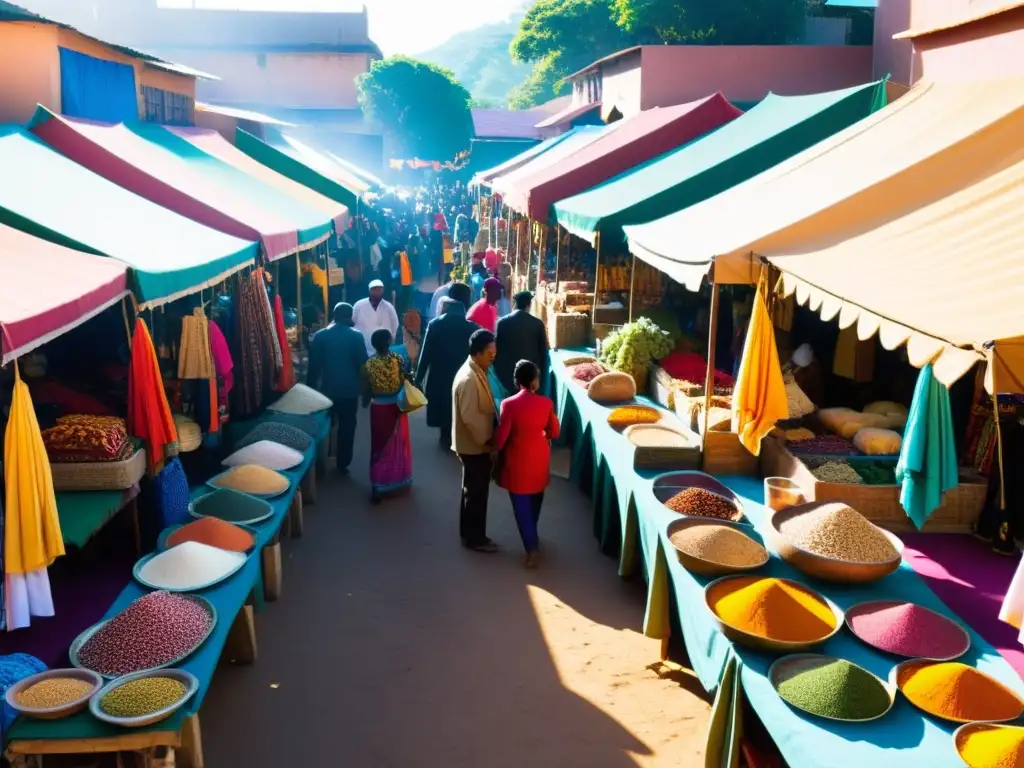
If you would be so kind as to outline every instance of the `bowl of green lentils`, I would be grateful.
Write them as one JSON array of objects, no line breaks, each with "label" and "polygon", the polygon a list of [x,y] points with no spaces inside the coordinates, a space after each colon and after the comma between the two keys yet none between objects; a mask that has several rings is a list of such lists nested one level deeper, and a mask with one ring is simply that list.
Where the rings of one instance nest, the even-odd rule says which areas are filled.
[{"label": "bowl of green lentils", "polygon": [[25,678],[12,685],[7,691],[5,697],[7,704],[20,714],[39,719],[57,719],[69,716],[85,708],[91,698],[103,685],[103,678],[92,670],[72,669],[52,669]]},{"label": "bowl of green lentils", "polygon": [[93,695],[89,702],[90,711],[98,719],[113,725],[129,728],[145,727],[166,719],[181,707],[198,691],[200,681],[192,674],[182,669],[160,669],[131,674],[115,679]]}]

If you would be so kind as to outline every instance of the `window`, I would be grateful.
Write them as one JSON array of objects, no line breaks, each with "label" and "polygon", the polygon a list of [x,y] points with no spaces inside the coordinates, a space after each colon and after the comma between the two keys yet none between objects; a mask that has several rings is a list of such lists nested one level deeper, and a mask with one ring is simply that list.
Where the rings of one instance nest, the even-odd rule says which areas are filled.
[{"label": "window", "polygon": [[143,93],[145,108],[145,117],[147,121],[171,125],[185,126],[194,124],[194,118],[195,106],[194,99],[184,94],[180,94],[149,86],[143,86]]}]

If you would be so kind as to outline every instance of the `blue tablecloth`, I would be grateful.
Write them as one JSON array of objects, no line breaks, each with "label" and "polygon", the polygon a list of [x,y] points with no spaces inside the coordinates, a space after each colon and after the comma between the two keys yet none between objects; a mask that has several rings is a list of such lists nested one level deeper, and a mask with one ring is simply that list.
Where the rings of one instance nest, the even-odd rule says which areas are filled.
[{"label": "blue tablecloth", "polygon": [[[560,418],[571,427],[574,444],[574,477],[595,495],[595,532],[605,546],[617,539],[621,575],[634,571],[638,549],[649,591],[643,631],[650,637],[665,637],[669,630],[669,589],[674,593],[678,621],[693,669],[708,692],[717,692],[727,668],[738,669],[741,688],[790,765],[811,768],[904,768],[909,765],[936,768],[963,768],[952,745],[953,724],[943,724],[919,713],[901,695],[887,717],[869,724],[846,725],[799,715],[776,695],[765,674],[776,657],[733,645],[717,630],[704,603],[703,591],[708,579],[691,574],[679,562],[667,537],[667,524],[679,517],[659,502],[652,492],[653,473],[632,470],[633,447],[607,424],[608,408],[588,399],[585,390],[569,382],[560,359],[580,352],[562,350],[551,352],[552,392]],[[773,555],[762,574],[795,579],[821,591],[845,610],[859,601],[903,598],[956,618],[908,564],[879,583],[860,587],[845,587],[815,581],[792,569]],[[849,659],[885,679],[897,660],[870,649],[844,629],[817,652]],[[1009,664],[978,634],[970,630],[972,649],[960,660],[996,677],[1022,694],[1024,685]],[[767,532],[762,480],[750,477],[720,477],[742,500],[746,514],[761,536]],[[716,715],[730,721],[739,717],[738,703],[726,685],[716,699]],[[732,722],[724,728],[730,733],[737,730]],[[728,766],[728,753],[719,762]]]}]

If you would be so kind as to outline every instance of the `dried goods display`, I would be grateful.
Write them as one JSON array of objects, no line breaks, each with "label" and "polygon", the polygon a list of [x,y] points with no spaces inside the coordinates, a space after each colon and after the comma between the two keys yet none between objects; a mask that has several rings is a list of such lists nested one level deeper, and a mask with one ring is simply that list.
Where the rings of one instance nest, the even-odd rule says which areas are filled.
[{"label": "dried goods display", "polygon": [[48,709],[61,707],[76,701],[89,694],[95,688],[94,684],[82,679],[70,677],[50,677],[40,681],[19,692],[16,698],[19,706],[37,709]]},{"label": "dried goods display", "polygon": [[824,657],[819,657],[811,663],[804,662],[796,669],[777,683],[776,690],[782,699],[793,706],[813,714],[837,720],[854,721],[870,720],[879,717],[887,712],[892,702],[889,692],[880,680],[862,668],[843,659]]},{"label": "dried goods display", "polygon": [[640,405],[630,405],[614,408],[608,416],[608,424],[616,428],[624,428],[628,426],[639,424],[654,424],[662,418],[662,412],[652,407]]},{"label": "dried goods display", "polygon": [[178,680],[168,677],[144,677],[139,679],[129,681],[111,690],[100,698],[100,706],[104,712],[115,717],[128,718],[141,717],[170,707],[182,698],[188,692],[185,684]]},{"label": "dried goods display", "polygon": [[671,336],[647,318],[642,317],[634,322],[628,323],[607,336],[604,340],[601,351],[601,360],[615,370],[629,374],[637,381],[645,380],[652,362],[662,359],[673,350]]},{"label": "dried goods display", "polygon": [[671,543],[678,549],[689,555],[717,564],[738,567],[758,565],[766,560],[766,550],[759,543],[729,525],[713,524],[690,526],[674,532],[670,536]]},{"label": "dried goods display", "polygon": [[911,658],[952,659],[966,652],[970,644],[970,638],[963,628],[953,620],[941,614],[910,602],[900,601],[880,601],[857,605],[847,613],[847,622],[854,635],[869,645],[891,654]]},{"label": "dried goods display", "polygon": [[665,504],[671,510],[679,513],[694,516],[731,520],[736,520],[742,517],[742,512],[730,501],[712,492],[699,488],[692,487],[683,490],[671,497]]},{"label": "dried goods display", "polygon": [[848,562],[871,563],[881,563],[888,562],[900,556],[887,536],[853,508],[843,505],[827,505],[786,518],[779,526],[780,532],[799,547],[814,554]]},{"label": "dried goods display", "polygon": [[591,382],[600,375],[608,372],[608,368],[595,361],[588,361],[579,363],[574,365],[571,372],[571,376],[573,381],[581,386],[585,389],[589,387]]},{"label": "dried goods display", "polygon": [[768,639],[793,643],[804,643],[826,638],[837,628],[836,616],[829,605],[816,593],[793,582],[781,579],[746,576],[721,579],[708,589],[707,600],[708,604],[717,617],[730,626],[752,635]]},{"label": "dried goods display", "polygon": [[958,722],[998,722],[1016,719],[1024,712],[1024,705],[1016,695],[989,675],[959,662],[935,662],[914,660],[900,665],[896,672],[896,684],[911,703],[935,717]]}]

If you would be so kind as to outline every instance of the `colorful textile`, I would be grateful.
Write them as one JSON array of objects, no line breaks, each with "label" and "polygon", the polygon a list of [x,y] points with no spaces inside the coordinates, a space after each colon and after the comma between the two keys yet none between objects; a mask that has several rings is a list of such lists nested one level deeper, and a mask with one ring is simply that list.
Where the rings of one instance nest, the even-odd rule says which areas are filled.
[{"label": "colorful textile", "polygon": [[273,314],[262,267],[253,272],[252,280],[259,302],[261,328],[264,335],[264,341],[273,361],[273,373],[272,380],[278,376],[283,366],[283,354],[279,344],[275,341],[276,335]]},{"label": "colorful textile", "polygon": [[225,395],[230,392],[234,385],[233,362],[228,344],[223,332],[215,322],[208,323],[209,341],[217,379],[223,381],[222,389]]},{"label": "colorful textile", "polygon": [[131,349],[131,361],[129,369],[128,414],[128,430],[131,435],[142,440],[146,448],[148,471],[153,475],[161,468],[168,447],[177,442],[177,434],[166,396],[156,355],[148,329],[140,315],[136,320]]},{"label": "colorful textile", "polygon": [[15,381],[11,402],[10,415],[6,428],[4,450],[4,473],[6,489],[6,517],[3,535],[5,573],[21,575],[46,568],[65,552],[59,521],[50,467],[27,385],[21,379],[18,365],[15,361]]},{"label": "colorful textile", "polygon": [[406,252],[403,251],[399,253],[400,265],[400,284],[403,286],[411,286],[413,283],[413,275],[409,258]]},{"label": "colorful textile", "polygon": [[256,293],[252,277],[241,276],[238,281],[235,299],[236,338],[237,350],[236,359],[242,373],[237,377],[238,389],[236,404],[238,415],[244,418],[255,414],[261,409],[274,364],[267,354],[267,342],[261,322],[260,298]]},{"label": "colorful textile", "polygon": [[370,358],[364,366],[365,376],[372,394],[376,396],[395,395],[402,385],[402,377],[403,361],[399,355],[390,352],[386,355],[382,356],[378,354]]},{"label": "colorful textile", "polygon": [[774,428],[775,422],[788,418],[788,402],[771,320],[765,301],[766,281],[763,276],[759,282],[733,397],[733,430],[739,434],[740,441],[748,451],[756,456],[760,454],[761,440]]},{"label": "colorful textile", "polygon": [[469,309],[466,315],[466,319],[493,333],[496,332],[498,317],[498,310],[496,304],[490,304],[486,298],[482,298]]},{"label": "colorful textile", "polygon": [[282,367],[274,390],[278,392],[288,392],[295,384],[295,376],[291,351],[287,336],[283,313],[283,303],[279,294],[275,296],[273,308],[274,320],[277,341],[282,357]]},{"label": "colorful textile", "polygon": [[85,415],[59,417],[57,425],[42,432],[42,437],[50,462],[91,462],[118,461],[131,455],[131,451],[125,450],[132,447],[128,440],[127,428],[123,419],[116,417],[101,417]]},{"label": "colorful textile", "polygon": [[408,416],[400,411],[397,403],[383,402],[372,402],[370,408],[371,448],[370,467],[370,479],[373,492],[379,494],[396,490],[412,484],[412,458]]},{"label": "colorful textile", "polygon": [[186,523],[190,520],[189,509],[189,485],[183,467],[179,458],[175,457],[168,461],[164,467],[154,479],[153,488],[154,494],[154,504],[161,529]]},{"label": "colorful textile", "polygon": [[209,324],[203,309],[199,306],[193,313],[182,318],[182,328],[179,347],[178,364],[178,378],[210,380],[215,378],[215,369],[210,344]]},{"label": "colorful textile", "polygon": [[896,481],[902,485],[900,503],[917,528],[921,529],[933,511],[941,505],[943,494],[958,485],[959,479],[955,448],[955,441],[949,393],[947,387],[934,377],[932,366],[928,364],[920,371],[905,430],[902,448],[896,470]]}]

